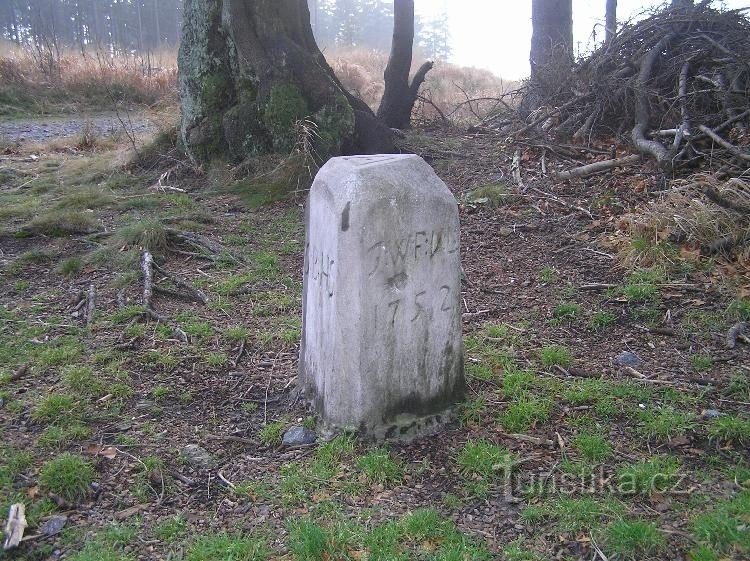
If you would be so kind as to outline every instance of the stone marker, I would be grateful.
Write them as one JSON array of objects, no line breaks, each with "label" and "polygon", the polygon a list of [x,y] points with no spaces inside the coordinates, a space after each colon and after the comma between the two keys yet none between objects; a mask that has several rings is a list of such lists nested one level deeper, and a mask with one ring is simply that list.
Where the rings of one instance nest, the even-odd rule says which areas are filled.
[{"label": "stone marker", "polygon": [[300,383],[328,431],[351,430],[366,438],[407,437],[427,432],[450,417],[451,406],[463,397],[464,387],[460,297],[459,217],[455,198],[426,162],[414,155],[378,155],[333,158],[319,170],[307,202],[302,341],[300,355]]}]

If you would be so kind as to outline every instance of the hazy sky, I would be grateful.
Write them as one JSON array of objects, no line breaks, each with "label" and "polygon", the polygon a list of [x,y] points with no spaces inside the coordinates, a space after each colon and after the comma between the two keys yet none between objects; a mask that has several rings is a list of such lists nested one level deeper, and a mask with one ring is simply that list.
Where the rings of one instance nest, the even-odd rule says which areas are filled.
[{"label": "hazy sky", "polygon": [[[451,62],[464,66],[472,66],[489,69],[503,78],[513,79],[529,75],[528,53],[531,35],[531,0],[415,0],[417,12],[428,19],[443,12],[447,13],[451,27],[453,55]],[[574,39],[577,50],[585,50],[591,40],[592,32],[596,28],[597,41],[603,37],[603,27],[605,0],[573,0]],[[624,20],[646,9],[663,3],[656,0],[618,0],[618,20]],[[731,9],[750,7],[750,0],[727,0],[716,3]]]}]

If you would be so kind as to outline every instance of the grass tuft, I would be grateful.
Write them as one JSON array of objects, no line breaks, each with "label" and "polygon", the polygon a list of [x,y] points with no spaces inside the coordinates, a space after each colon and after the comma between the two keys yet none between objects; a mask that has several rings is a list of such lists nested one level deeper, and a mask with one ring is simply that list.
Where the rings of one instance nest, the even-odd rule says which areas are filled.
[{"label": "grass tuft", "polygon": [[640,560],[654,555],[663,550],[666,544],[666,540],[654,523],[639,519],[634,520],[623,520],[614,522],[606,529],[604,543],[606,552],[619,559],[625,559]]},{"label": "grass tuft", "polygon": [[403,478],[403,469],[400,463],[392,457],[389,451],[385,448],[380,447],[372,450],[360,457],[357,461],[357,465],[368,482],[380,485],[386,487],[399,484]]},{"label": "grass tuft", "polygon": [[90,491],[90,486],[95,476],[94,467],[87,461],[81,457],[69,453],[65,453],[57,458],[49,461],[44,464],[40,472],[39,479],[40,486],[46,490],[57,495],[70,502],[76,502],[86,497]]}]

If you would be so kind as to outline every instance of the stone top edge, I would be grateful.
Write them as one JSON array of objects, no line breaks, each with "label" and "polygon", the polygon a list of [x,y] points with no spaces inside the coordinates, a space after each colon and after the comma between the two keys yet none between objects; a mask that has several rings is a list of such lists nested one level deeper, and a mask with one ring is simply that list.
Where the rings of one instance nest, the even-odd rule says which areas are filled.
[{"label": "stone top edge", "polygon": [[344,165],[357,168],[366,167],[385,166],[396,163],[400,163],[409,160],[413,160],[424,161],[417,154],[376,154],[374,155],[343,156],[332,158],[326,163],[324,167],[333,166]]}]

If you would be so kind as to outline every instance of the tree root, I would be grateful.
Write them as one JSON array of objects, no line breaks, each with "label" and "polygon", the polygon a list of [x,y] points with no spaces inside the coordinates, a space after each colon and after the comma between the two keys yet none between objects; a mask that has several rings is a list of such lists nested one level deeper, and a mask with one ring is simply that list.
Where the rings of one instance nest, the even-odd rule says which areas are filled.
[{"label": "tree root", "polygon": [[[162,271],[154,262],[152,254],[148,250],[144,250],[141,262],[144,283],[143,294],[143,303],[144,311],[141,315],[141,319],[149,319],[170,326],[176,337],[184,342],[189,342],[189,337],[182,329],[172,323],[165,317],[154,310],[152,306],[152,299],[154,291],[153,272],[155,268],[161,272]],[[205,295],[191,287],[192,292],[191,297],[195,297],[199,293],[205,300]],[[187,286],[187,282],[181,281],[180,282]],[[174,283],[174,277],[171,277]]]}]

